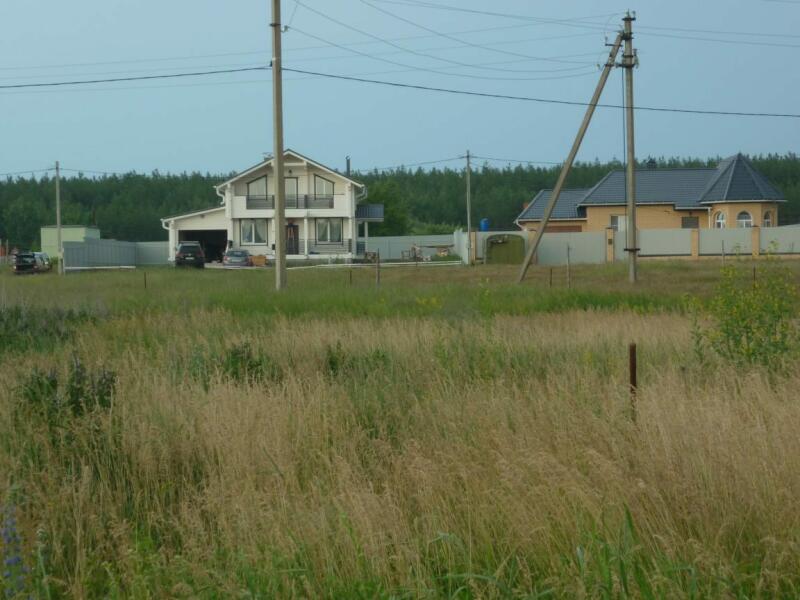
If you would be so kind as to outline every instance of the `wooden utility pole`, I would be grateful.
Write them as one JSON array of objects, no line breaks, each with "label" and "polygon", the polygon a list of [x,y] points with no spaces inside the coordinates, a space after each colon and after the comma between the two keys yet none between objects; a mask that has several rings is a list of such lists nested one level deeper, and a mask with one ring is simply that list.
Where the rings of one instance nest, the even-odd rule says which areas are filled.
[{"label": "wooden utility pole", "polygon": [[626,136],[627,156],[626,179],[627,220],[626,239],[626,250],[628,254],[629,272],[629,282],[634,284],[637,280],[637,255],[638,251],[637,242],[636,217],[635,170],[636,166],[634,140],[633,70],[635,66],[636,60],[633,44],[632,23],[636,16],[628,12],[623,19],[624,25],[623,35],[624,45],[622,67],[625,71]]},{"label": "wooden utility pole", "polygon": [[469,149],[466,152],[466,194],[467,228],[467,253],[468,265],[472,265],[472,249],[471,226],[471,162]]},{"label": "wooden utility pole", "polygon": [[59,274],[64,274],[63,253],[62,233],[61,212],[60,185],[60,166],[59,161],[55,161],[55,183],[56,205],[56,217],[57,239],[58,270]]},{"label": "wooden utility pole", "polygon": [[286,244],[285,211],[284,159],[283,140],[282,80],[281,61],[281,31],[280,0],[272,0],[272,48],[273,52],[272,63],[273,87],[273,130],[274,135],[273,148],[273,164],[275,187],[274,220],[275,224],[275,262],[276,290],[283,290],[286,286]]},{"label": "wooden utility pole", "polygon": [[565,181],[574,161],[606,82],[613,67],[622,42],[624,33],[620,32],[612,45],[607,61],[601,74],[600,79],[586,111],[585,115],[568,156],[563,166],[544,212],[542,219],[526,255],[518,277],[518,284],[523,281],[535,254],[561,192]]}]

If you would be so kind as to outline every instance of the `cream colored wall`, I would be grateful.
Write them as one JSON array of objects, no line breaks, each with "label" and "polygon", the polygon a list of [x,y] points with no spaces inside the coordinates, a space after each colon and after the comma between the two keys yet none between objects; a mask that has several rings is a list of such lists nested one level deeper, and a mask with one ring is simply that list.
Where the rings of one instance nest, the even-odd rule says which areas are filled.
[{"label": "cream colored wall", "polygon": [[[676,211],[671,203],[661,205],[638,205],[636,209],[637,229],[660,229],[681,228],[681,217],[698,217],[701,229],[707,227],[707,210],[686,210]],[[625,216],[625,206],[590,206],[586,208],[587,214],[587,225],[584,231],[601,231],[609,227],[612,215]]]},{"label": "cream colored wall", "polygon": [[778,226],[778,208],[777,203],[743,202],[737,202],[735,203],[722,203],[712,205],[711,216],[711,226],[713,227],[714,216],[720,211],[726,213],[726,228],[737,228],[736,219],[740,211],[746,211],[750,213],[753,218],[753,225],[761,227],[763,224],[763,216],[766,211],[771,211],[773,215],[773,221],[772,226]]},{"label": "cream colored wall", "polygon": [[[586,231],[586,221],[582,220],[551,220],[548,224],[548,230],[553,230],[554,232],[557,228],[568,227],[581,227],[581,231]],[[524,222],[520,224],[522,228],[528,231],[535,231],[539,222]]]}]

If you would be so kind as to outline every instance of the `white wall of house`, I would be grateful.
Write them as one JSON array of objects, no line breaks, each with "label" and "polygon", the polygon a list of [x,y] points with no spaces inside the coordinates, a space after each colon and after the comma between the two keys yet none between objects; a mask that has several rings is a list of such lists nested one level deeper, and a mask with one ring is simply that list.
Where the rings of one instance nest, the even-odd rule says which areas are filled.
[{"label": "white wall of house", "polygon": [[[316,195],[315,181],[318,176],[333,183],[333,207],[293,208],[287,207],[285,211],[286,223],[298,225],[298,256],[326,257],[331,256],[350,258],[356,253],[357,227],[355,217],[356,198],[362,189],[346,178],[289,153],[284,162],[285,178],[297,178],[297,195],[312,197]],[[274,196],[274,172],[271,164],[259,166],[218,187],[217,192],[223,202],[223,207],[206,214],[177,217],[167,222],[170,226],[170,248],[174,247],[179,236],[177,230],[208,229],[225,229],[234,246],[244,248],[255,254],[274,256],[275,225],[273,208],[247,208],[248,183],[257,181],[266,176],[266,187],[259,183],[253,185],[253,195]],[[252,219],[265,220],[267,235],[266,243],[247,243],[242,236],[242,225]],[[329,242],[318,238],[317,219],[335,219],[341,222],[341,241]]]}]

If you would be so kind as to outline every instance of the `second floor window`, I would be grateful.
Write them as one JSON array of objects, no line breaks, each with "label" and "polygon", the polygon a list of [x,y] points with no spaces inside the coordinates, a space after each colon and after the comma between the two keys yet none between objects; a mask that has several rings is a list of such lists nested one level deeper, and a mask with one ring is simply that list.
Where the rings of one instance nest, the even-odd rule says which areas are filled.
[{"label": "second floor window", "polygon": [[317,175],[315,175],[314,180],[314,190],[315,196],[320,197],[330,197],[334,195],[334,183],[328,180]]},{"label": "second floor window", "polygon": [[265,197],[267,194],[267,180],[266,176],[264,176],[247,183],[247,196],[260,196]]}]

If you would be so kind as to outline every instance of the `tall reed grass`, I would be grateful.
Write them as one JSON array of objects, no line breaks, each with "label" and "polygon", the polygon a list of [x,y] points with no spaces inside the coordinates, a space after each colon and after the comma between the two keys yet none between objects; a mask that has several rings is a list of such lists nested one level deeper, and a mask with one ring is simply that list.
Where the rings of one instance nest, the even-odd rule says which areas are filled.
[{"label": "tall reed grass", "polygon": [[[678,313],[596,309],[455,319],[411,314],[377,319],[334,316],[307,318],[188,305],[180,310],[122,311],[85,324],[67,343],[3,358],[0,374],[0,496],[14,505],[31,594],[39,597],[534,598],[797,597],[800,580],[800,516],[794,500],[800,496],[800,376],[733,368],[711,357],[701,365],[694,360],[689,319]],[[63,383],[76,356],[90,377],[115,373],[112,404],[89,403],[86,410],[49,424],[27,412],[21,377],[46,363]],[[629,417],[627,342],[638,341],[640,370],[636,424]]]}]

